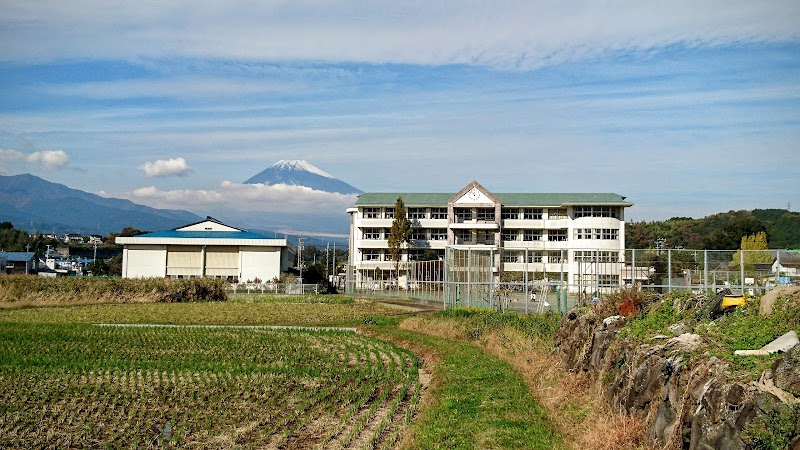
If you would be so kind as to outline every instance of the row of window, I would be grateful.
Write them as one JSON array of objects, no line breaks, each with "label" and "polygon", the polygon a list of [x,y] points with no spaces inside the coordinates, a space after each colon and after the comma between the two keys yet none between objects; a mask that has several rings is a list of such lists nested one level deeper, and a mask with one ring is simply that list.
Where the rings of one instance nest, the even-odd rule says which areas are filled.
[{"label": "row of window", "polygon": [[[407,217],[411,219],[447,219],[447,208],[443,207],[425,208],[413,207],[411,208],[407,208]],[[394,208],[366,207],[363,210],[363,217],[369,219],[394,219],[395,212]]]},{"label": "row of window", "polygon": [[573,209],[575,219],[585,217],[603,217],[620,218],[620,207],[602,206],[575,206]]},{"label": "row of window", "polygon": [[[619,229],[574,229],[574,238],[580,240],[592,239],[605,240],[619,240]],[[542,241],[544,234],[542,229],[529,229],[525,230],[507,229],[502,232],[502,241]],[[470,242],[483,242],[488,241],[494,244],[494,230],[481,230],[459,229],[454,231],[458,240]],[[447,228],[413,228],[410,240],[429,240],[434,241],[447,240]],[[363,228],[363,239],[370,240],[388,239],[389,230],[384,228]],[[552,229],[547,232],[547,241],[567,241],[567,230],[561,229]]]},{"label": "row of window", "polygon": [[[387,250],[377,249],[363,249],[361,253],[363,261],[392,261],[391,253]],[[410,261],[419,261],[426,252],[434,252],[437,258],[442,259],[445,257],[445,251],[442,249],[410,249],[403,253],[405,253]]]},{"label": "row of window", "polygon": [[[619,252],[605,251],[573,251],[573,260],[577,262],[619,262]],[[561,252],[527,251],[527,263],[560,263]],[[362,260],[367,261],[391,261],[391,256],[388,250],[382,249],[362,249]],[[522,263],[526,262],[526,252],[518,250],[503,251],[501,258],[503,263]],[[418,260],[426,251],[435,251],[438,257],[443,258],[445,253],[445,249],[408,249],[409,260]]]},{"label": "row of window", "polygon": [[616,240],[619,239],[619,229],[581,228],[576,228],[574,231],[574,237],[579,240],[588,239]]},{"label": "row of window", "polygon": [[[476,220],[481,221],[495,221],[495,208],[470,208],[454,207],[454,217],[460,221]],[[519,220],[542,220],[544,216],[544,208],[502,208],[501,215],[502,219]],[[408,207],[406,216],[411,219],[447,219],[447,207],[433,207],[429,208],[419,207]],[[576,207],[575,218],[582,217],[619,217],[619,208],[607,207]],[[362,213],[364,219],[394,219],[394,208],[364,207]],[[547,211],[549,220],[569,219],[566,208],[549,208]]]},{"label": "row of window", "polygon": [[[447,240],[447,228],[434,228],[430,229],[422,228],[413,228],[411,235],[411,240],[427,240],[434,241]],[[385,228],[363,228],[363,239],[368,240],[377,240],[388,239],[390,231]]]}]

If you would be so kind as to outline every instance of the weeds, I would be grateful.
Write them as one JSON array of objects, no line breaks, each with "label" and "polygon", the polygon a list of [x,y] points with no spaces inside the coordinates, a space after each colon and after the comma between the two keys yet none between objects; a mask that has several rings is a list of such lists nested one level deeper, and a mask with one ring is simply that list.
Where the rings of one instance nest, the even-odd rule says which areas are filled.
[{"label": "weeds", "polygon": [[94,277],[70,277],[48,278],[25,275],[0,276],[0,307],[10,307],[90,303],[163,302],[170,303],[208,301],[222,301],[227,299],[225,289],[227,284],[224,280],[207,278],[177,279],[155,278],[137,279]]}]

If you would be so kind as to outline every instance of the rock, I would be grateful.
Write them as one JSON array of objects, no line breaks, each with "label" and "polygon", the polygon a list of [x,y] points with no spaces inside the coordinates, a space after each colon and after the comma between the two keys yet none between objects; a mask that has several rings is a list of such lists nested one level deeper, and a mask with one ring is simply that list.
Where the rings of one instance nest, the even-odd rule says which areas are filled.
[{"label": "rock", "polygon": [[760,315],[765,316],[772,314],[772,310],[775,302],[778,298],[791,296],[800,294],[800,286],[780,286],[770,291],[763,296],[760,301],[759,310]]},{"label": "rock", "polygon": [[608,317],[603,320],[603,326],[605,330],[610,331],[614,331],[624,326],[625,322],[625,317],[621,315],[617,315]]},{"label": "rock", "polygon": [[668,329],[673,335],[678,336],[688,331],[687,326],[681,323],[677,323],[669,326]]},{"label": "rock", "polygon": [[677,348],[684,350],[691,350],[698,346],[702,341],[699,335],[690,333],[684,333],[676,337],[669,339],[665,345],[665,347],[670,349]]},{"label": "rock", "polygon": [[800,345],[796,345],[786,353],[783,358],[779,360],[773,365],[772,372],[775,385],[779,388],[790,393],[796,397],[800,397]]},{"label": "rock", "polygon": [[734,351],[734,354],[740,356],[759,356],[777,353],[785,352],[796,346],[800,341],[793,329],[768,344],[757,350],[738,350]]}]

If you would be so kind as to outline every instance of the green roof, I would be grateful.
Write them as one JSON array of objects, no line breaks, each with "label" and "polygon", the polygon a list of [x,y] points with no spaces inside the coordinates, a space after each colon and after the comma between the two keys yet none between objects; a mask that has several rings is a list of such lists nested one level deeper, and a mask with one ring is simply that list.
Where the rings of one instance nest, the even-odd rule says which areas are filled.
[{"label": "green roof", "polygon": [[[623,196],[612,193],[492,193],[504,206],[555,207],[566,205],[595,204],[608,205],[631,206],[633,203],[626,202]],[[396,204],[397,198],[401,197],[407,207],[417,207],[446,206],[455,193],[366,193],[359,196],[355,203],[355,207],[366,206],[392,206]]]}]

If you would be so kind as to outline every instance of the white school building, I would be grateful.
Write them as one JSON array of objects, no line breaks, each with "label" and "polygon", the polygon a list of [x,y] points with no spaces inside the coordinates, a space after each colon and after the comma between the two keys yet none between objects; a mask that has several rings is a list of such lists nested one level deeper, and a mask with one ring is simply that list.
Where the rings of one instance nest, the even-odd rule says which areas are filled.
[{"label": "white school building", "polygon": [[372,278],[377,268],[384,274],[395,270],[388,246],[388,238],[398,197],[402,198],[413,227],[410,243],[402,261],[414,261],[431,252],[444,261],[447,249],[489,253],[494,280],[499,281],[503,272],[525,272],[539,279],[557,280],[566,275],[565,283],[571,285],[622,285],[619,262],[624,260],[625,236],[625,208],[632,206],[623,196],[611,193],[492,193],[475,180],[456,193],[366,193],[359,196],[354,206],[346,211],[350,214],[349,259],[350,275],[357,284],[369,273]]}]

